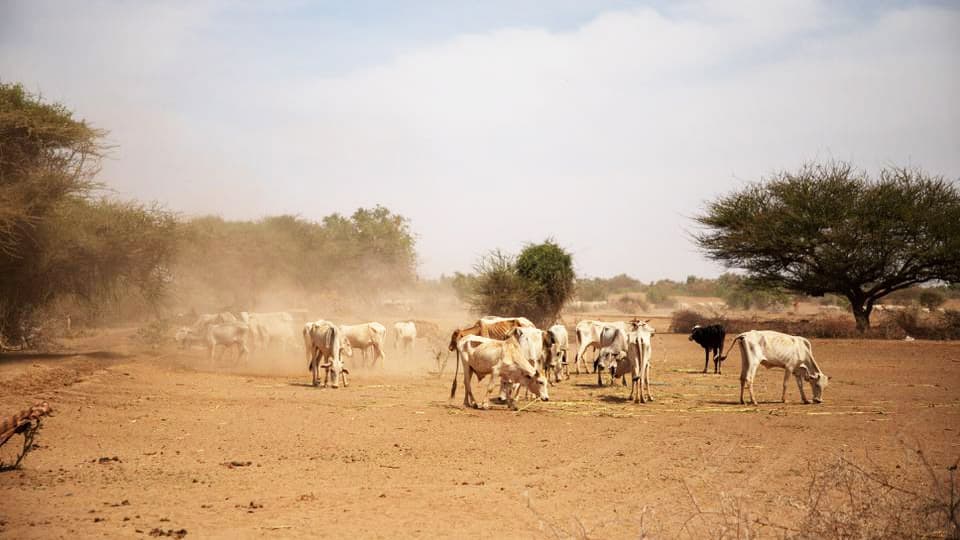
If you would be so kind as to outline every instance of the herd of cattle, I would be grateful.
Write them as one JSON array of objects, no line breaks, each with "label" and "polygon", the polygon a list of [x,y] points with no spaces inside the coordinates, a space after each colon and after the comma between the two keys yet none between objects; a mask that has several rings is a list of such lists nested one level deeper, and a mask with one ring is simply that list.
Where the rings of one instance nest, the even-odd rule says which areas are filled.
[{"label": "herd of cattle", "polygon": [[[464,407],[489,408],[489,395],[499,382],[499,400],[515,410],[520,388],[544,402],[549,400],[549,386],[570,378],[568,356],[570,340],[566,326],[558,323],[542,331],[524,317],[482,317],[471,325],[453,330],[447,349],[457,355],[457,361],[450,397],[456,394],[459,370],[463,367]],[[361,350],[363,367],[385,364],[386,327],[377,322],[341,326],[325,320],[304,323],[301,330],[289,312],[253,313],[241,312],[238,317],[228,312],[201,315],[193,325],[181,327],[175,337],[181,348],[193,343],[205,345],[212,363],[219,346],[221,356],[226,348],[237,347],[239,360],[254,351],[275,347],[285,350],[297,349],[302,344],[314,386],[347,386],[349,371],[343,356],[352,357],[357,349]],[[605,373],[609,373],[610,385],[619,378],[625,386],[628,374],[631,380],[630,400],[638,404],[653,400],[650,390],[653,327],[646,321],[635,319],[627,322],[580,321],[576,326],[577,347],[573,361],[577,375],[583,370],[596,373],[598,386],[603,386]],[[753,384],[758,366],[784,368],[782,401],[786,401],[786,391],[791,377],[795,378],[803,403],[809,403],[805,390],[805,382],[811,385],[813,402],[819,403],[828,380],[814,359],[809,341],[805,338],[764,330],[752,330],[735,336],[730,348],[738,343],[742,357],[740,403],[744,404],[744,391],[748,390],[750,402],[756,405]],[[694,326],[689,338],[705,350],[705,374],[712,354],[715,374],[721,374],[726,333],[722,325]],[[429,321],[409,320],[395,323],[392,332],[394,348],[412,355],[418,337],[440,338],[440,327]],[[477,401],[471,384],[475,375],[479,383],[490,377],[483,399]],[[585,355],[593,351],[592,365],[588,366]]]}]

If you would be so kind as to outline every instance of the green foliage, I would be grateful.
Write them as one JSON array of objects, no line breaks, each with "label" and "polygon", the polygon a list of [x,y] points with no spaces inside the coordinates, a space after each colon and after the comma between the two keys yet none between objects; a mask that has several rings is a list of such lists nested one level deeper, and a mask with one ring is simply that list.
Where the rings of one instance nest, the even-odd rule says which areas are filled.
[{"label": "green foliage", "polygon": [[572,262],[572,256],[556,244],[548,240],[543,243],[528,245],[520,254],[516,262],[516,271],[519,278],[526,284],[533,308],[528,317],[545,323],[552,323],[559,314],[564,304],[573,294],[575,286],[575,275]]},{"label": "green foliage", "polygon": [[483,257],[474,267],[475,275],[467,276],[458,273],[454,279],[454,288],[461,297],[465,297],[473,310],[482,315],[523,316],[542,326],[550,324],[555,320],[564,304],[573,294],[575,279],[571,255],[549,240],[541,244],[529,244],[516,259],[496,249]]},{"label": "green foliage", "polygon": [[785,172],[714,201],[697,220],[706,230],[694,237],[698,245],[710,258],[747,271],[747,286],[795,291],[813,296],[835,293],[848,298],[859,328],[867,329],[873,304],[887,294],[920,283],[937,280],[960,281],[960,192],[953,183],[915,169],[889,168],[882,171],[878,180],[872,180],[846,163],[808,164],[795,173]]}]

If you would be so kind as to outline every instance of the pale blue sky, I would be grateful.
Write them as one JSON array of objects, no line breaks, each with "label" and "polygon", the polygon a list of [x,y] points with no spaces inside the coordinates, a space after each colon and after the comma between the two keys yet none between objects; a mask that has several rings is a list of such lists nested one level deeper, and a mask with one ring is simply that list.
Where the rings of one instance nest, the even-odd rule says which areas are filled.
[{"label": "pale blue sky", "polygon": [[552,237],[574,252],[580,274],[607,276],[623,272],[648,280],[720,273],[688,242],[689,218],[709,199],[777,169],[792,169],[809,159],[848,159],[872,172],[887,164],[917,165],[956,180],[960,173],[960,6],[957,2],[693,1],[675,2],[583,1],[412,2],[0,2],[0,80],[21,82],[108,131],[116,147],[101,176],[120,196],[157,201],[190,215],[210,213],[241,219],[288,212],[313,219],[380,203],[410,218],[418,237],[424,276],[469,269],[479,254],[495,247],[516,251],[526,242]]}]

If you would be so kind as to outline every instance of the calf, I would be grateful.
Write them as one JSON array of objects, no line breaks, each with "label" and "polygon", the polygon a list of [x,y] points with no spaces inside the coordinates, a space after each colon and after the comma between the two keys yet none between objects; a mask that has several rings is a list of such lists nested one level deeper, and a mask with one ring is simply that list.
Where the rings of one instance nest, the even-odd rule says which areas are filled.
[{"label": "calf", "polygon": [[719,324],[715,324],[702,327],[698,325],[694,326],[687,341],[693,341],[700,345],[705,351],[705,365],[703,373],[707,373],[711,351],[713,355],[715,370],[715,374],[721,374],[721,363],[723,359],[722,352],[725,339],[725,328]]},{"label": "calf", "polygon": [[805,338],[767,330],[752,330],[736,336],[730,346],[739,343],[742,358],[740,403],[744,405],[744,387],[748,388],[751,404],[757,405],[753,389],[753,384],[758,366],[762,365],[767,368],[777,367],[785,370],[781,400],[786,403],[786,392],[791,374],[795,377],[804,404],[809,403],[804,388],[805,381],[811,384],[814,403],[822,403],[822,390],[828,385],[829,378],[821,371],[814,358],[810,342]]},{"label": "calf", "polygon": [[[549,398],[547,378],[528,362],[521,351],[517,332],[512,332],[504,341],[476,336],[466,336],[459,341],[457,346],[459,359],[452,384],[450,398],[455,397],[459,367],[463,363],[464,375],[464,407],[489,408],[487,398],[498,376],[503,384],[520,384],[546,402]],[[492,376],[483,400],[478,404],[475,399],[471,388],[472,376],[475,372],[480,383],[487,375]],[[507,396],[508,407],[516,409],[513,392],[509,392]]]}]

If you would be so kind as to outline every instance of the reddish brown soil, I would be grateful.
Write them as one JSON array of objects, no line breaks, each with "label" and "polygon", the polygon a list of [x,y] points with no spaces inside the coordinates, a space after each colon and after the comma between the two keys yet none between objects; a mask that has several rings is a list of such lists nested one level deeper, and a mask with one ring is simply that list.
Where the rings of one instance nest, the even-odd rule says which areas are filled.
[{"label": "reddish brown soil", "polygon": [[[721,493],[773,522],[789,525],[797,520],[795,500],[805,496],[810,468],[841,454],[894,469],[910,445],[921,445],[934,465],[945,468],[960,452],[960,343],[814,340],[814,352],[831,379],[823,405],[802,405],[792,383],[786,405],[777,402],[783,372],[762,370],[758,376],[759,408],[737,404],[739,355],[734,351],[722,376],[701,375],[703,352],[680,335],[659,335],[654,339],[653,404],[625,403],[628,390],[620,386],[596,388],[594,375],[581,375],[551,388],[551,400],[514,413],[499,405],[486,412],[461,409],[462,389],[448,401],[453,363],[440,378],[427,372],[431,361],[423,351],[413,360],[389,356],[387,371],[356,371],[348,389],[312,389],[301,352],[258,362],[252,367],[222,371],[203,370],[202,352],[138,354],[121,332],[79,344],[119,353],[55,357],[0,357],[0,411],[9,414],[39,400],[48,400],[57,413],[45,422],[37,444],[21,470],[0,473],[0,535],[13,538],[144,536],[186,529],[188,537],[561,537],[638,537],[643,529],[674,538],[699,505],[703,512],[717,511]],[[0,454],[8,462],[13,444],[6,445]]]}]

